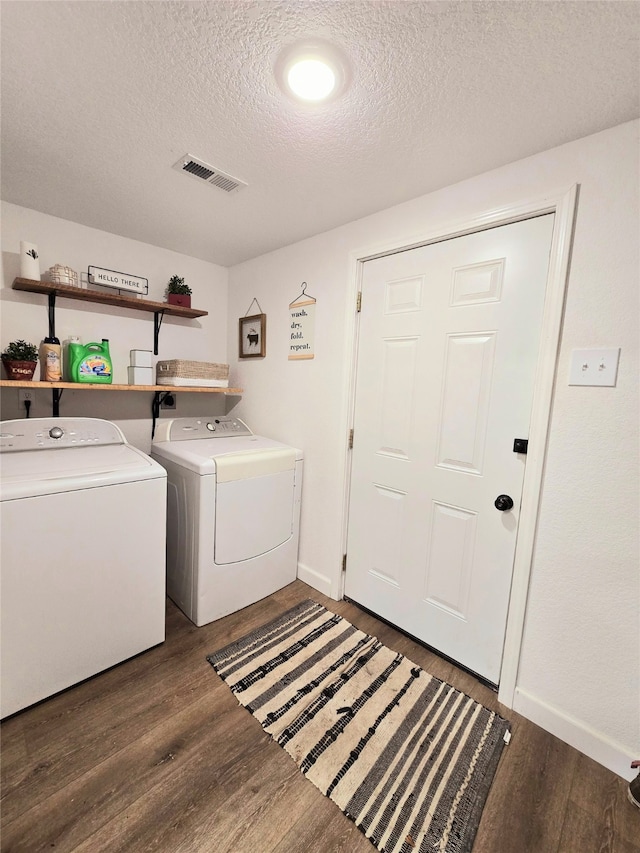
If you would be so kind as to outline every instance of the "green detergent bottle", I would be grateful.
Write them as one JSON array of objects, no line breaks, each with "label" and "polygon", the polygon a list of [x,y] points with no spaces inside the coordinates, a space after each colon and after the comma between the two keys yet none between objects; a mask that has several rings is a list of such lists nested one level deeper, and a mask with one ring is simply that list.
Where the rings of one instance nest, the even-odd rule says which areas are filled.
[{"label": "green detergent bottle", "polygon": [[69,343],[70,369],[71,381],[80,383],[103,384],[112,384],[112,364],[109,351],[109,339],[103,339],[101,344],[94,342],[86,344]]}]

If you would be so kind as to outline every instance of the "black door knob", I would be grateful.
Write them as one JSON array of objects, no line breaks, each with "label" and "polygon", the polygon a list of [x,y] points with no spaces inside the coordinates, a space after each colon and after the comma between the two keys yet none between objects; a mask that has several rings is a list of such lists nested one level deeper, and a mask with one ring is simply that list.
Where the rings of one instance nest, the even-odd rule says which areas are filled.
[{"label": "black door knob", "polygon": [[512,509],[514,505],[512,498],[508,495],[502,494],[497,497],[493,505],[500,511],[506,511]]}]

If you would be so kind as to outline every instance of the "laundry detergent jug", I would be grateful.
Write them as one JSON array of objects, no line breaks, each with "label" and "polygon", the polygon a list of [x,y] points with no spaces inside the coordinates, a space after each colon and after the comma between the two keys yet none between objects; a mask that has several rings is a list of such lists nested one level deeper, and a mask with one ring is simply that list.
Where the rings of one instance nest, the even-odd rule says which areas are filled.
[{"label": "laundry detergent jug", "polygon": [[69,343],[70,367],[71,381],[82,383],[97,383],[108,384],[112,383],[112,364],[109,351],[109,339],[103,339],[101,344],[94,342],[83,344]]}]

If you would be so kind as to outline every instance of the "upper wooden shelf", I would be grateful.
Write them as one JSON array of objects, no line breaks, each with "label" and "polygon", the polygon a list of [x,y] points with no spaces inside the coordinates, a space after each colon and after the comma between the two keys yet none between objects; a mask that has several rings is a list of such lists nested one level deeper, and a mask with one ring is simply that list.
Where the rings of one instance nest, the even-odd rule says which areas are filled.
[{"label": "upper wooden shelf", "polygon": [[163,302],[155,302],[140,298],[118,295],[48,282],[21,278],[14,278],[12,287],[16,290],[45,294],[55,294],[62,297],[83,301],[110,305],[153,313],[162,312],[166,315],[188,318],[194,318],[208,315],[208,312],[191,308],[187,308]]}]

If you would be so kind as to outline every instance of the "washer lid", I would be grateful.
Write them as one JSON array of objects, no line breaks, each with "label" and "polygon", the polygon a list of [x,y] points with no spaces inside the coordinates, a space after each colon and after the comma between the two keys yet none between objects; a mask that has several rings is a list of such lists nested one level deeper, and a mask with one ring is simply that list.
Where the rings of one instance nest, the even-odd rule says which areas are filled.
[{"label": "washer lid", "polygon": [[45,495],[158,478],[166,478],[166,471],[157,463],[137,448],[124,444],[66,447],[7,453],[2,454],[0,474],[0,501],[13,500],[27,497]]},{"label": "washer lid", "polygon": [[283,451],[293,451],[296,461],[303,458],[302,451],[279,442],[261,436],[252,435],[209,439],[154,442],[151,451],[154,458],[170,461],[200,475],[215,474],[217,470],[216,460],[236,454],[243,455],[254,452],[264,457],[271,455],[281,457]]}]

